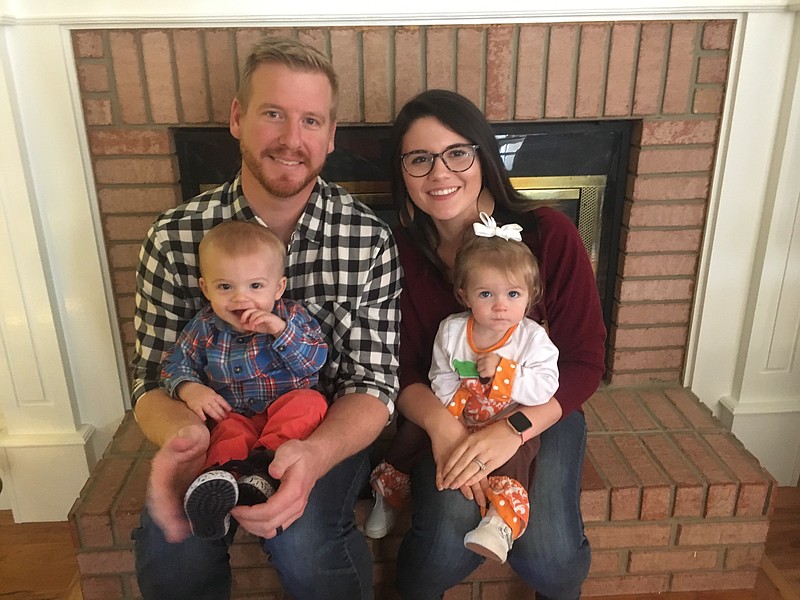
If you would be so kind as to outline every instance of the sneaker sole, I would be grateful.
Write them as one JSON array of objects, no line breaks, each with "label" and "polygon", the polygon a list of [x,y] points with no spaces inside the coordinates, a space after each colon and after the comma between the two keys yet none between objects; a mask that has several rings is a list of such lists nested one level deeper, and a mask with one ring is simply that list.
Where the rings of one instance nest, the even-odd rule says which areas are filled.
[{"label": "sneaker sole", "polygon": [[470,532],[465,536],[464,545],[467,549],[488,559],[504,564],[507,559],[507,551],[500,547],[494,547],[481,544],[471,539]]},{"label": "sneaker sole", "polygon": [[225,536],[229,529],[230,518],[229,513],[236,505],[238,498],[238,489],[235,478],[229,473],[222,471],[212,471],[202,475],[195,480],[186,493],[184,504],[184,509],[190,522],[193,533],[196,537],[207,539],[219,539]]}]

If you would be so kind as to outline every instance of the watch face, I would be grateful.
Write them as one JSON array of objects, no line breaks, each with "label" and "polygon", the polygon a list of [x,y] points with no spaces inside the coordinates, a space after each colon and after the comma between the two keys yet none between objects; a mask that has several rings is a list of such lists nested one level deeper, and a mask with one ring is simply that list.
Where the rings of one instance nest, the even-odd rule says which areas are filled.
[{"label": "watch face", "polygon": [[524,414],[520,412],[516,412],[509,416],[508,419],[509,423],[514,427],[514,429],[521,433],[532,427],[532,423]]}]

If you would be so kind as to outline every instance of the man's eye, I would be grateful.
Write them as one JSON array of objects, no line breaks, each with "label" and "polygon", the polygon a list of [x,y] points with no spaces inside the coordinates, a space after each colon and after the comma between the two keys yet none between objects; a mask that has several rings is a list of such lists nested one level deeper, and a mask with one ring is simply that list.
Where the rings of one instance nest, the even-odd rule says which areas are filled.
[{"label": "man's eye", "polygon": [[276,119],[280,117],[280,114],[276,111],[270,110],[266,110],[268,111],[264,111],[263,115],[271,119]]},{"label": "man's eye", "polygon": [[318,119],[309,117],[305,119],[306,124],[313,127],[317,127],[320,125],[320,121]]}]

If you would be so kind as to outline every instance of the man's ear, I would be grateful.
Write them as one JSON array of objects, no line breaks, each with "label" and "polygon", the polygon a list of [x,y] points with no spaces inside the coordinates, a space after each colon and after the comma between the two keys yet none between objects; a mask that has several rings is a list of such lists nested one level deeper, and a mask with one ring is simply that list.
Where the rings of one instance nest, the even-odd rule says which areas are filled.
[{"label": "man's ear", "polygon": [[229,121],[229,128],[232,135],[236,140],[240,139],[240,120],[242,111],[242,107],[237,97],[234,97],[231,105]]},{"label": "man's ear", "polygon": [[335,120],[332,124],[330,135],[328,150],[328,154],[332,153],[335,148],[335,134],[337,126],[337,122]]}]

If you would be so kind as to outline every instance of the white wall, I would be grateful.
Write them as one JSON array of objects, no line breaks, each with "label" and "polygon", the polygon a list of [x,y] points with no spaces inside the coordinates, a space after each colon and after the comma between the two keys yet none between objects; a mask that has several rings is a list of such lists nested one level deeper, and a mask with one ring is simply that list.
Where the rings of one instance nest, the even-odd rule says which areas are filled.
[{"label": "white wall", "polygon": [[701,279],[691,338],[687,385],[731,424],[734,431],[784,485],[797,480],[799,435],[775,437],[775,431],[799,431],[800,399],[796,346],[798,341],[797,238],[798,180],[790,165],[800,163],[798,112],[797,0],[772,2],[757,0],[735,4],[714,0],[617,1],[567,0],[532,9],[530,0],[505,0],[502,10],[460,0],[408,1],[388,12],[374,2],[343,0],[330,15],[330,2],[270,3],[268,14],[261,0],[246,0],[223,6],[213,0],[139,0],[135,2],[88,0],[0,0],[0,181],[0,349],[0,474],[5,482],[0,508],[12,508],[17,521],[64,519],[88,472],[119,422],[128,399],[99,226],[69,36],[69,28],[152,26],[453,23],[688,18],[739,18],[721,161],[712,196],[710,231],[703,253]]}]

